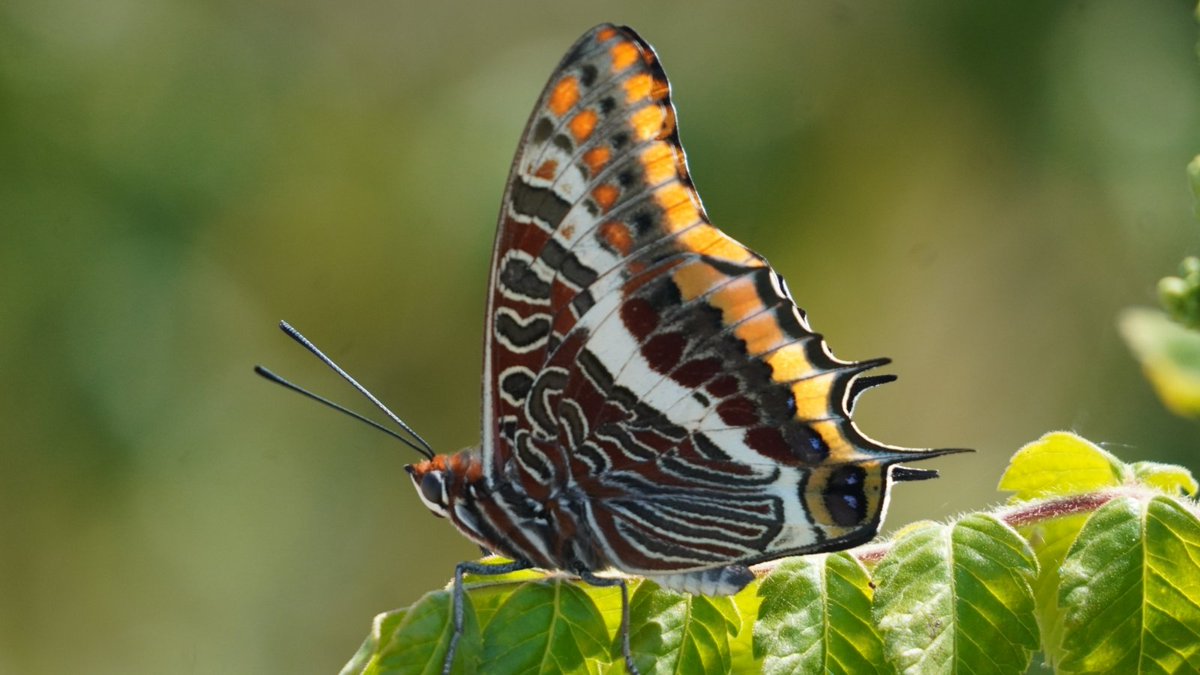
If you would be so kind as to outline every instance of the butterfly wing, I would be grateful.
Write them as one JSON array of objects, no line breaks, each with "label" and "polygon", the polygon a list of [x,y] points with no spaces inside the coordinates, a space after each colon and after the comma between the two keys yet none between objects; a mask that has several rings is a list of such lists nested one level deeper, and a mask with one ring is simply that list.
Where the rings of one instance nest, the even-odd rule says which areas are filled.
[{"label": "butterfly wing", "polygon": [[851,363],[835,359],[820,335],[813,332],[780,278],[763,259],[711,225],[689,177],[665,75],[653,50],[630,29],[604,25],[590,31],[571,49],[551,78],[526,130],[512,170],[494,255],[486,362],[484,462],[495,478],[517,482],[536,500],[567,491],[577,496],[578,531],[590,533],[603,558],[623,571],[649,575],[760,561],[790,554],[849,547],[875,535],[882,518],[893,464],[940,454],[885,446],[863,436],[849,419],[855,393],[886,378],[861,378],[862,371],[886,361]]},{"label": "butterfly wing", "polygon": [[488,472],[502,468],[513,432],[527,417],[525,405],[534,380],[558,344],[601,293],[622,281],[628,257],[648,244],[663,239],[661,199],[688,209],[694,197],[674,130],[674,113],[666,81],[652,51],[630,29],[604,24],[590,30],[573,45],[549,79],[521,138],[504,195],[493,253],[486,320],[483,451]]}]

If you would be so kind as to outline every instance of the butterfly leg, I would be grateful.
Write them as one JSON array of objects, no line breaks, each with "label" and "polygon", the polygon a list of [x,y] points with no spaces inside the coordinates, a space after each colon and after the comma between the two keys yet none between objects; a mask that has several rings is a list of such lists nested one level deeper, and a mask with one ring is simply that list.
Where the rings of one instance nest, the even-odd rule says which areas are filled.
[{"label": "butterfly leg", "polygon": [[453,620],[453,632],[447,651],[442,671],[442,675],[449,675],[452,667],[458,644],[464,629],[464,609],[465,591],[463,579],[465,573],[483,576],[495,576],[532,568],[532,564],[527,561],[514,561],[499,565],[491,565],[470,561],[460,563],[456,566],[452,596]]},{"label": "butterfly leg", "polygon": [[641,675],[633,660],[630,647],[630,616],[628,586],[624,578],[610,578],[598,577],[585,570],[580,570],[576,572],[582,580],[591,585],[600,587],[619,586],[621,591],[622,609],[621,620],[619,631],[621,639],[622,651],[627,670],[630,675]]}]

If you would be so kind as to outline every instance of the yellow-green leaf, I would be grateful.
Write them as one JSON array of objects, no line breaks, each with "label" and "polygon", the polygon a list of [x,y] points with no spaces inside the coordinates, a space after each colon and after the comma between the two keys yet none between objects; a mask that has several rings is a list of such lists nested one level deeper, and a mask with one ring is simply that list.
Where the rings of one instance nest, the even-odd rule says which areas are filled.
[{"label": "yellow-green leaf", "polygon": [[1122,498],[1107,503],[1088,520],[1064,561],[1058,601],[1063,617],[1062,655],[1059,672],[1109,672],[1154,673],[1200,672],[1200,521],[1189,507],[1171,498],[1158,496],[1145,500]]},{"label": "yellow-green leaf", "polygon": [[1011,501],[1017,502],[1053,496],[1063,496],[1118,486],[1124,482],[1126,471],[1123,464],[1116,457],[1078,435],[1068,432],[1052,432],[1021,448],[1012,458],[998,486],[998,490],[1014,492]]},{"label": "yellow-green leaf", "polygon": [[1085,513],[1056,518],[1017,530],[1029,540],[1037,556],[1039,573],[1033,585],[1043,657],[1047,665],[1052,667],[1061,652],[1060,645],[1063,631],[1061,613],[1057,603],[1058,591],[1061,583],[1060,572],[1063,560],[1091,513]]},{"label": "yellow-green leaf", "polygon": [[1137,462],[1130,465],[1132,472],[1140,483],[1156,488],[1166,494],[1174,496],[1194,496],[1200,487],[1191,472],[1182,466],[1152,462]]}]

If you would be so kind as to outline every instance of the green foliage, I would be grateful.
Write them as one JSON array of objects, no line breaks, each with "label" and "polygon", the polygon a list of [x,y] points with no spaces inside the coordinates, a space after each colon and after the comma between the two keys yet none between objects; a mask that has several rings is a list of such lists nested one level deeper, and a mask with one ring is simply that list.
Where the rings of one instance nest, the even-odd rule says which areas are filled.
[{"label": "green foliage", "polygon": [[[1122,335],[1165,405],[1175,413],[1184,416],[1200,417],[1200,258],[1189,256],[1180,263],[1179,276],[1166,276],[1158,282],[1158,296],[1164,311],[1141,308],[1131,308],[1120,314],[1119,325]],[[1196,215],[1200,218],[1200,155],[1189,164],[1187,171],[1195,202]]]},{"label": "green foliage", "polygon": [[754,656],[760,661],[764,673],[825,672],[891,673],[883,654],[883,643],[870,614],[873,589],[868,572],[858,560],[846,553],[790,559],[778,566],[761,584],[757,592],[762,600],[754,630]]},{"label": "green foliage", "polygon": [[[789,559],[760,569],[760,579],[732,598],[712,598],[669,592],[648,581],[631,581],[631,645],[642,673],[809,672],[854,673],[1024,673],[1037,651],[1056,672],[1170,673],[1200,671],[1200,533],[1195,480],[1183,467],[1144,462],[1128,464],[1076,435],[1056,431],[1017,451],[999,484],[1012,495],[1007,505],[992,512],[968,514],[949,523],[922,522],[902,530],[891,541],[845,552]],[[456,673],[624,673],[618,636],[620,598],[618,589],[591,587],[564,577],[528,573],[468,582],[466,625],[454,668]],[[443,589],[427,595],[410,608],[377,616],[370,636],[342,673],[439,673],[450,636],[450,593]]]},{"label": "green foliage", "polygon": [[1037,576],[1037,564],[1031,548],[1013,529],[992,515],[974,514],[948,525],[932,524],[911,530],[897,541],[873,573],[877,588],[872,615],[883,636],[889,661],[906,673],[1005,673],[1024,672],[1038,643],[1031,582]]},{"label": "green foliage", "polygon": [[1167,408],[1180,415],[1200,418],[1200,330],[1191,329],[1173,320],[1161,311],[1147,308],[1130,308],[1121,313],[1119,324],[1122,335],[1141,364],[1144,372]]},{"label": "green foliage", "polygon": [[1158,289],[1160,302],[1172,319],[1192,329],[1200,328],[1200,258],[1191,256],[1184,259],[1180,266],[1179,276],[1169,276],[1159,280]]}]

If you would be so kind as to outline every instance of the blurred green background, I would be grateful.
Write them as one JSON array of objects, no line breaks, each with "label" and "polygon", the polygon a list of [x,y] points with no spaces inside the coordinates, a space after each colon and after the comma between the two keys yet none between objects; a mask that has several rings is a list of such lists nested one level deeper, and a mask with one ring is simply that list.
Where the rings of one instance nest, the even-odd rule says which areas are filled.
[{"label": "blurred green background", "polygon": [[942,480],[897,488],[889,525],[987,506],[1003,498],[993,489],[1009,454],[1050,429],[1074,429],[1129,460],[1171,461],[1199,469],[1197,425],[1165,413],[1115,332],[1117,310],[1154,301],[1154,282],[1199,247],[1183,167],[1200,149],[1200,80],[1190,2],[642,3],[511,3],[291,2],[10,0],[0,5],[0,369],[0,673],[332,673],[353,654],[377,612],[405,605],[448,580],[453,564],[478,552],[421,506],[402,469],[414,452],[252,376],[256,361],[362,410],[367,404],[275,328],[285,317],[325,348],[445,452],[477,443],[483,297],[497,205],[520,129],[550,70],[577,35],[599,21],[629,23],[657,47],[671,78],[693,173],[714,222],[772,260],[839,357],[891,356],[901,380],[863,398],[859,425],[881,441],[918,446],[969,446],[978,453],[939,460]]}]

